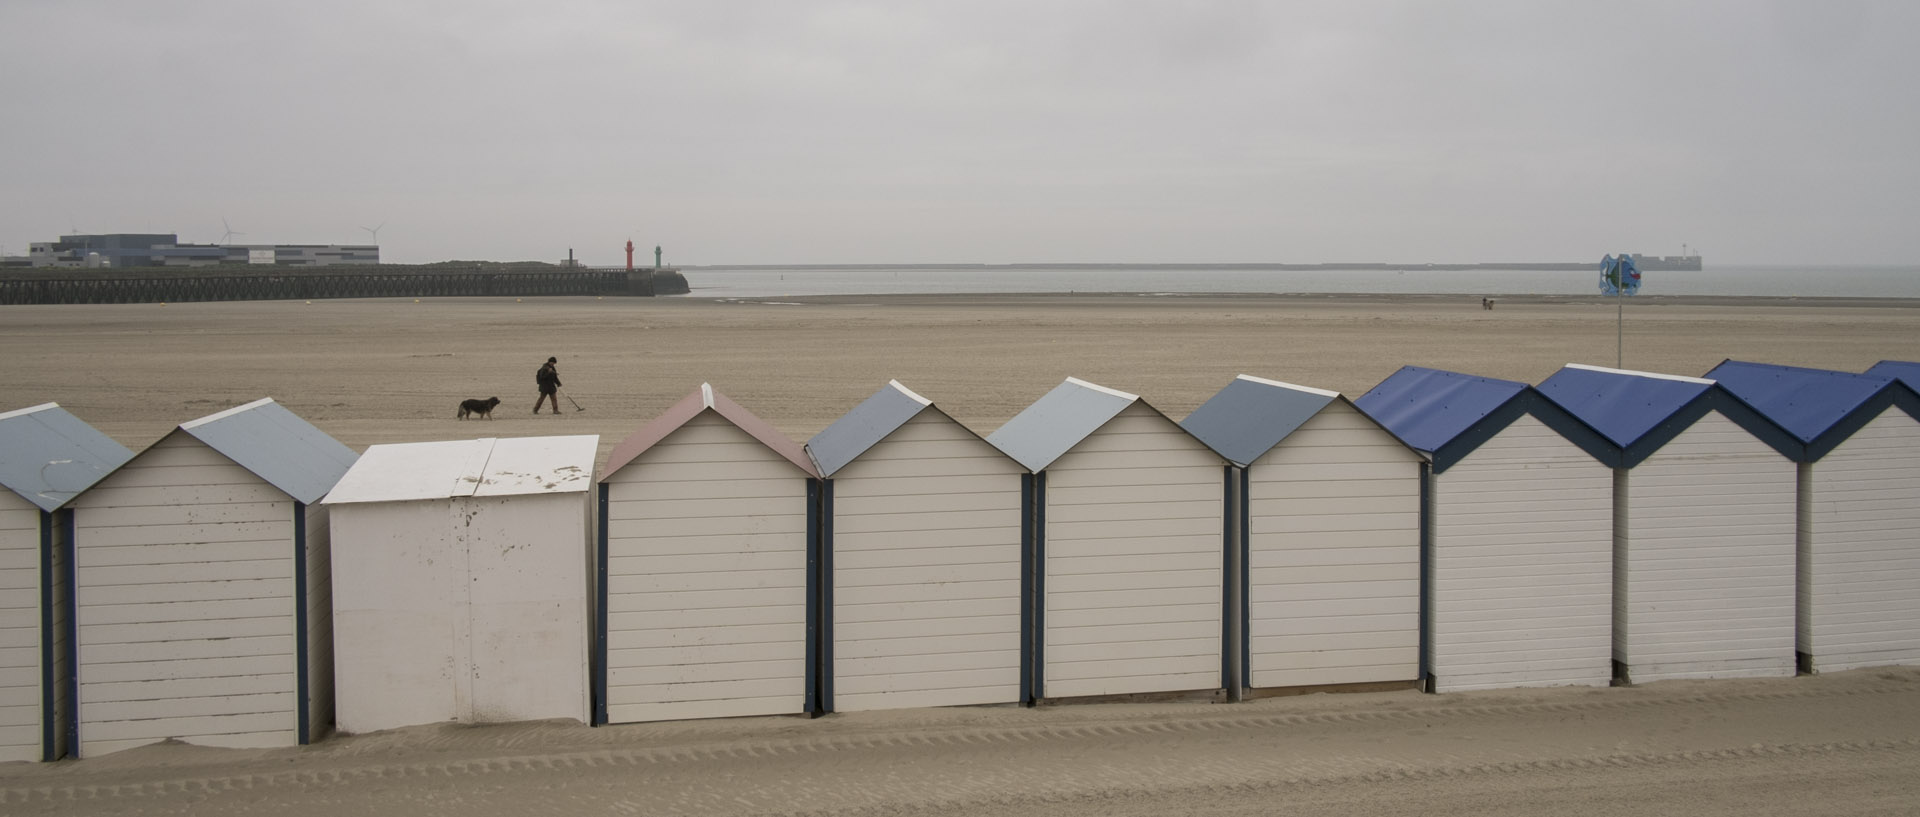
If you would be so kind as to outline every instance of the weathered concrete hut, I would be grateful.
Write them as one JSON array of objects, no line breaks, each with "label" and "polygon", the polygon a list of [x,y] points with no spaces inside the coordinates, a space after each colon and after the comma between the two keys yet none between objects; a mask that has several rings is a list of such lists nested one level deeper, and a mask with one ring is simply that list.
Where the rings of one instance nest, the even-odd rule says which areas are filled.
[{"label": "weathered concrete hut", "polygon": [[824,598],[821,708],[830,711],[1018,702],[1026,698],[1023,599],[1023,555],[1028,548],[1023,521],[1024,467],[919,395],[894,380],[810,440],[805,447],[824,479]]},{"label": "weathered concrete hut", "polygon": [[592,488],[598,436],[577,435],[372,445],[327,495],[333,542],[335,662],[338,727],[347,732],[365,732],[425,723],[486,723],[559,718],[590,719],[588,661]]},{"label": "weathered concrete hut", "polygon": [[53,403],[0,413],[0,488],[0,559],[0,761],[60,759],[68,753],[71,739],[73,642],[70,634],[72,517],[68,503],[133,456],[132,452]]},{"label": "weathered concrete hut", "polygon": [[1727,360],[1707,374],[1733,394],[1786,429],[1805,448],[1798,458],[1797,505],[1798,596],[1796,637],[1801,669],[1812,673],[1870,666],[1920,664],[1920,398],[1903,382],[1887,377]]},{"label": "weathered concrete hut", "polygon": [[1600,433],[1610,446],[1608,464],[1613,466],[1613,653],[1617,680],[1639,682],[1669,679],[1785,676],[1794,674],[1796,485],[1795,443],[1785,431],[1710,380],[1570,364],[1538,386],[1541,393]]},{"label": "weathered concrete hut", "polygon": [[1241,684],[1249,689],[1414,681],[1419,678],[1420,488],[1423,459],[1337,392],[1241,375],[1188,416],[1180,425],[1236,466],[1228,488],[1235,513],[1231,559],[1237,563],[1236,622]]},{"label": "weathered concrete hut", "polygon": [[1357,406],[1430,461],[1425,483],[1424,674],[1432,691],[1551,685],[1607,685],[1611,679],[1612,471],[1601,459],[1607,451],[1602,437],[1526,384],[1417,367],[1404,367],[1356,401]]},{"label": "weathered concrete hut", "polygon": [[697,390],[615,446],[600,476],[597,723],[814,712],[817,708],[815,639],[821,608],[814,563],[818,558],[820,474],[801,446],[705,383]]},{"label": "weathered concrete hut", "polygon": [[94,755],[172,738],[214,746],[252,747],[306,744],[332,724],[331,593],[327,513],[317,503],[356,459],[355,452],[268,398],[185,423],[128,461],[74,500],[79,755]]},{"label": "weathered concrete hut", "polygon": [[1033,472],[1030,525],[1039,568],[1035,572],[1034,696],[1058,698],[1221,689],[1229,684],[1225,643],[1225,460],[1138,396],[1070,378],[992,433],[987,440]]}]

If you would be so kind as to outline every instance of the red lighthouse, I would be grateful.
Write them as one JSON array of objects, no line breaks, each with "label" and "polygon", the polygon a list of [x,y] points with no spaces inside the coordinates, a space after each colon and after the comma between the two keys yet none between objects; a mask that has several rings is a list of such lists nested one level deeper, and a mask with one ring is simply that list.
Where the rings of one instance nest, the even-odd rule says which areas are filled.
[{"label": "red lighthouse", "polygon": [[625,249],[626,253],[626,270],[630,272],[632,271],[633,256],[634,248],[633,242],[629,239],[626,243]]}]

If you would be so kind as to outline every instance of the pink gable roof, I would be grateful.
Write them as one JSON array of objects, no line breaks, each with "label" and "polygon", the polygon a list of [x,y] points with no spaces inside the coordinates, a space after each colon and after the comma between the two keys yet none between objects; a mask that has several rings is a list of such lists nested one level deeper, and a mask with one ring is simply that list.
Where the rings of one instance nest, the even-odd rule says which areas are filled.
[{"label": "pink gable roof", "polygon": [[616,445],[601,473],[601,481],[625,466],[676,430],[706,411],[713,411],[799,468],[810,477],[819,478],[820,474],[800,444],[786,437],[769,424],[703,382],[700,388],[678,402]]}]

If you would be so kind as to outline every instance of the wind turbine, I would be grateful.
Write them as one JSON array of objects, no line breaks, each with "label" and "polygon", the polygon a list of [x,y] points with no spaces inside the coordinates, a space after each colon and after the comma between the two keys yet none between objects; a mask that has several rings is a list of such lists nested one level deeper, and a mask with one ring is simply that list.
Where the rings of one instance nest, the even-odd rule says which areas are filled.
[{"label": "wind turbine", "polygon": [[244,235],[244,233],[233,231],[223,215],[221,219],[226,232],[223,235],[219,243],[222,245],[227,245],[232,237]]},{"label": "wind turbine", "polygon": [[384,227],[384,221],[380,225],[373,227],[368,227],[362,226],[361,229],[368,231],[372,237],[372,243],[376,246],[378,246],[378,231]]}]

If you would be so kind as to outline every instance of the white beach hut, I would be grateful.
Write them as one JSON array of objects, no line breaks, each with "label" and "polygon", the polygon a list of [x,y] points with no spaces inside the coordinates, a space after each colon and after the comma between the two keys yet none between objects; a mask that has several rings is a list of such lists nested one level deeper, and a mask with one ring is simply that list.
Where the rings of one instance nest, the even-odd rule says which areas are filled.
[{"label": "white beach hut", "polygon": [[306,744],[332,724],[329,540],[325,508],[315,505],[355,460],[354,452],[268,398],[183,424],[74,500],[79,755],[89,756],[173,738],[206,745],[248,747]]},{"label": "white beach hut", "polygon": [[600,478],[599,612],[596,678],[597,724],[750,715],[814,713],[817,709],[815,635],[820,614],[815,565],[818,555],[819,473],[801,446],[705,383],[613,448]]},{"label": "white beach hut", "polygon": [[1882,364],[1864,375],[1805,368],[1727,361],[1706,375],[1787,430],[1804,448],[1798,470],[1798,594],[1796,638],[1801,670],[1809,672],[1837,671],[1859,667],[1920,664],[1920,401],[1896,365]]},{"label": "white beach hut", "polygon": [[73,644],[70,631],[72,515],[67,505],[79,494],[134,456],[132,452],[54,404],[50,403],[0,414],[0,488],[0,550],[0,761],[55,760],[67,755],[71,737]]},{"label": "white beach hut", "polygon": [[591,488],[598,436],[577,435],[376,445],[369,448],[326,497],[332,523],[337,717],[340,730],[356,733],[436,722],[483,723],[562,718],[586,722],[590,716],[588,661]]},{"label": "white beach hut", "polygon": [[1550,685],[1608,685],[1611,680],[1612,469],[1601,461],[1607,450],[1599,435],[1525,384],[1418,367],[1404,367],[1356,401],[1356,405],[1430,460],[1425,482],[1424,673],[1431,691]]},{"label": "white beach hut", "polygon": [[1233,558],[1238,564],[1236,613],[1239,684],[1250,689],[1411,682],[1419,680],[1420,590],[1420,488],[1424,459],[1338,393],[1242,375],[1181,421],[1182,426],[1236,466]]},{"label": "white beach hut", "polygon": [[806,449],[822,475],[824,598],[821,709],[832,711],[1017,702],[1026,699],[1023,600],[1023,555],[1028,548],[1022,501],[1027,474],[1023,466],[895,380],[806,443]]},{"label": "white beach hut", "polygon": [[988,440],[1034,473],[1030,504],[1033,545],[1040,568],[1035,571],[1034,696],[1039,699],[1222,689],[1228,685],[1225,645],[1225,460],[1138,396],[1070,378],[989,435]]},{"label": "white beach hut", "polygon": [[1613,469],[1614,548],[1613,653],[1616,681],[1643,682],[1669,679],[1789,676],[1795,673],[1795,501],[1798,445],[1786,432],[1710,380],[1570,364],[1536,387],[1543,395],[1603,435]]}]

